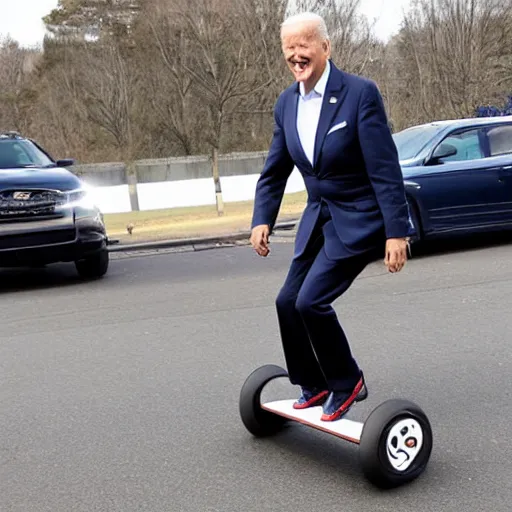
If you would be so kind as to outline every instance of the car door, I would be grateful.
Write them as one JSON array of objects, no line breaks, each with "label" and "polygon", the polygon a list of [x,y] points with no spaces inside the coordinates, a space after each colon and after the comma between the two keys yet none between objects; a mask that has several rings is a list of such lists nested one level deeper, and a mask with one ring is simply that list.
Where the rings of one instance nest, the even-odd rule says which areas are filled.
[{"label": "car door", "polygon": [[424,209],[428,216],[430,229],[441,231],[472,228],[496,223],[499,216],[500,203],[507,199],[506,189],[500,181],[500,167],[492,158],[488,158],[485,127],[481,126],[455,130],[444,138],[439,145],[449,145],[456,149],[454,154],[430,163],[425,169],[426,173],[421,181],[421,189],[420,193]]},{"label": "car door", "polygon": [[504,190],[505,196],[499,207],[502,222],[512,223],[512,122],[510,122],[487,127],[486,131],[489,155],[495,161],[498,168],[499,180]]}]

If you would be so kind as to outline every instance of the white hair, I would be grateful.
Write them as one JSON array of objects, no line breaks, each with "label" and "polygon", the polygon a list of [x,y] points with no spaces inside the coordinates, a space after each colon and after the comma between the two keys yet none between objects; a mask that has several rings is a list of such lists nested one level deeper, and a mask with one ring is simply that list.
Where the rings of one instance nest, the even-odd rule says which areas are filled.
[{"label": "white hair", "polygon": [[316,23],[316,26],[319,36],[323,39],[328,41],[329,37],[327,26],[323,17],[313,12],[303,12],[287,17],[280,27],[284,27],[294,25],[298,23],[306,22],[311,21]]}]

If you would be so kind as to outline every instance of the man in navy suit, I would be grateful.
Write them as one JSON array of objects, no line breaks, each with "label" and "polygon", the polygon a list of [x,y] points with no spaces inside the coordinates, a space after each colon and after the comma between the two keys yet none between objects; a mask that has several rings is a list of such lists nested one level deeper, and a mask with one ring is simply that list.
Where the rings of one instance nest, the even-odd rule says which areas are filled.
[{"label": "man in navy suit", "polygon": [[324,19],[314,14],[306,13],[289,18],[281,27],[281,40],[285,59],[296,81],[279,96],[274,109],[275,127],[271,144],[264,168],[257,184],[252,224],[251,243],[258,254],[265,257],[269,254],[269,239],[279,211],[288,178],[296,165],[304,179],[309,198],[296,234],[294,258],[276,302],[279,325],[290,381],[303,390],[294,407],[301,408],[323,405],[322,421],[332,421],[343,417],[354,403],[367,398],[367,390],[362,372],[352,355],[348,341],[331,304],[344,293],[369,263],[383,257],[389,272],[399,272],[406,263],[408,238],[412,233],[401,170],[395,145],[391,135],[381,95],[373,82],[341,71],[330,60],[330,43]]}]

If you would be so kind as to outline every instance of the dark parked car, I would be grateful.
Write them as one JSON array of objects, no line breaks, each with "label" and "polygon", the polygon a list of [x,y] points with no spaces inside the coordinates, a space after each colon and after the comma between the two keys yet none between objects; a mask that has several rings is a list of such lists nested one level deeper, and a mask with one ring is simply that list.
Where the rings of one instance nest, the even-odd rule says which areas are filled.
[{"label": "dark parked car", "polygon": [[393,135],[398,150],[411,212],[411,218],[418,234],[412,241],[437,237],[512,229],[512,116],[478,118],[435,122],[409,128]]},{"label": "dark parked car", "polygon": [[56,262],[74,262],[79,275],[88,278],[102,277],[107,271],[109,262],[108,241],[102,213],[92,202],[82,181],[65,167],[73,165],[73,160],[53,160],[48,153],[35,142],[16,133],[0,133],[0,267],[27,266],[37,267]]}]

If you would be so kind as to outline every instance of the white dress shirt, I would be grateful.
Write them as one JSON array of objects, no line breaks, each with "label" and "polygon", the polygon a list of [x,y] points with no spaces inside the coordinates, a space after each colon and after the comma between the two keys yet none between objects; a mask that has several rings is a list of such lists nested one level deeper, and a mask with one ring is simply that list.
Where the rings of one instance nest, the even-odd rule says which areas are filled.
[{"label": "white dress shirt", "polygon": [[307,157],[313,166],[316,133],[321,111],[322,103],[330,71],[330,63],[328,60],[325,69],[321,77],[313,89],[306,96],[303,82],[299,83],[300,93],[297,114],[297,128],[300,141],[303,149]]}]

